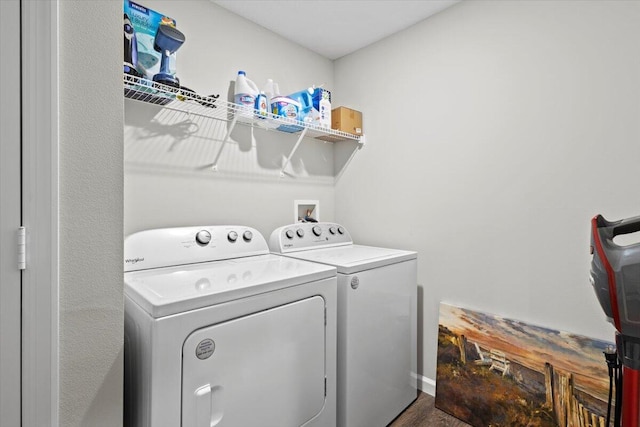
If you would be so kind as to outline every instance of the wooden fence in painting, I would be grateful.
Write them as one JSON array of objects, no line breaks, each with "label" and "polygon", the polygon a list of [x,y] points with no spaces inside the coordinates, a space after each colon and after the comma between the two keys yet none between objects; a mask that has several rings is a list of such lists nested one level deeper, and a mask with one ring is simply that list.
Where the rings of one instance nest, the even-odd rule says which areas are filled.
[{"label": "wooden fence in painting", "polygon": [[553,411],[556,423],[559,427],[607,427],[605,417],[591,412],[580,400],[575,392],[574,385],[573,374],[562,372],[555,370],[551,364],[545,363],[545,373],[546,403]]},{"label": "wooden fence in painting", "polygon": [[460,355],[460,359],[462,364],[466,364],[466,349],[467,341],[465,336],[464,335],[460,335],[458,336],[454,336],[454,344],[459,347]]},{"label": "wooden fence in painting", "polygon": [[[606,427],[606,417],[591,412],[579,398],[574,387],[574,381],[573,374],[569,372],[563,372],[554,368],[550,363],[545,363],[545,372],[546,406],[552,410],[556,424],[560,427]],[[501,364],[496,362],[502,356],[503,370],[495,368],[504,375],[508,373],[509,362],[501,351],[493,351],[488,353],[491,367]],[[453,342],[459,349],[461,362],[466,365],[467,361],[466,349],[468,341],[464,335],[453,336]],[[483,354],[476,342],[476,350],[484,361]],[[481,364],[479,360],[475,364]]]}]

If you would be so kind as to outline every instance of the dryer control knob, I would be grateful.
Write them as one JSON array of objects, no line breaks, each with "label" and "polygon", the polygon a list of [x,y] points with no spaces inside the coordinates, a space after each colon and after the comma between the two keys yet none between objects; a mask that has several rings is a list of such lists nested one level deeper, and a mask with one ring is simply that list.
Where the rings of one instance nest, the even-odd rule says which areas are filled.
[{"label": "dryer control knob", "polygon": [[232,231],[230,232],[229,232],[227,237],[230,242],[235,242],[237,240],[238,236],[237,232],[233,231]]},{"label": "dryer control knob", "polygon": [[293,231],[289,229],[290,230],[286,230],[285,235],[288,239],[293,239],[294,235],[294,232]]},{"label": "dryer control knob", "polygon": [[337,230],[338,230],[338,233],[342,235],[343,233],[344,235],[344,228],[340,226],[339,226]]},{"label": "dryer control knob", "polygon": [[322,234],[322,230],[321,227],[316,225],[312,229],[314,235],[316,236],[320,236]]},{"label": "dryer control knob", "polygon": [[202,230],[197,233],[195,238],[198,244],[202,245],[204,246],[209,244],[211,240],[211,235],[208,231],[204,230]]},{"label": "dryer control knob", "polygon": [[243,233],[243,238],[246,242],[250,242],[252,240],[253,236],[252,232],[248,230]]},{"label": "dryer control knob", "polygon": [[336,234],[336,230],[335,227],[330,227],[329,230],[330,234],[334,235]]},{"label": "dryer control knob", "polygon": [[304,237],[304,230],[300,228],[296,231],[296,233],[300,238]]}]

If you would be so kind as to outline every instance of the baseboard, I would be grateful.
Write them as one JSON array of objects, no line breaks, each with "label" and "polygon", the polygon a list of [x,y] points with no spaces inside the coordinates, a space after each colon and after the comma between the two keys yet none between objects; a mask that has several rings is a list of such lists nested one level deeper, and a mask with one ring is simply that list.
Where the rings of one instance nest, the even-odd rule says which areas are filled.
[{"label": "baseboard", "polygon": [[425,393],[431,395],[431,396],[435,396],[435,387],[436,383],[434,379],[427,378],[421,375],[417,375],[418,384],[418,388]]}]

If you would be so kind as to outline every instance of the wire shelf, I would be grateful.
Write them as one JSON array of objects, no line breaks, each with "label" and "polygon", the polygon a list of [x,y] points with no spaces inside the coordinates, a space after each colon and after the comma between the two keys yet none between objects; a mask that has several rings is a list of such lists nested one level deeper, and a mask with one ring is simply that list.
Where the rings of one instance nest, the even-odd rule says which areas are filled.
[{"label": "wire shelf", "polygon": [[213,119],[232,122],[232,127],[238,124],[290,134],[299,134],[303,137],[310,137],[329,142],[336,142],[350,140],[364,144],[364,137],[332,129],[325,128],[315,125],[281,117],[269,113],[259,118],[258,110],[248,110],[236,104],[224,100],[218,99],[218,95],[203,96],[184,88],[177,88],[158,83],[147,79],[134,76],[124,73],[124,96],[128,99],[161,106],[166,108]]}]

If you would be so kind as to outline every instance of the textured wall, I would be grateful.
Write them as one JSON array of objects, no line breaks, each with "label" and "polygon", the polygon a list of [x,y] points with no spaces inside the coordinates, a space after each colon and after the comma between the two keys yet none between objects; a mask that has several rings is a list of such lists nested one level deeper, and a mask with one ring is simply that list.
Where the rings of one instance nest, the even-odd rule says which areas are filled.
[{"label": "textured wall", "polygon": [[59,11],[60,90],[59,101],[60,121],[59,156],[60,214],[59,218],[60,248],[60,425],[65,427],[80,426],[116,426],[122,423],[123,322],[122,245],[123,215],[123,111],[121,66],[122,56],[122,1],[81,1],[61,0]]},{"label": "textured wall", "polygon": [[420,374],[435,379],[438,305],[442,301],[597,338],[613,340],[613,334],[588,283],[590,218],[598,212],[612,219],[640,214],[640,190],[636,173],[640,156],[640,103],[640,4],[633,2],[590,2],[485,1],[460,3],[408,29],[335,62],[336,101],[363,110],[367,143],[336,187],[336,220],[345,224],[359,242],[417,250],[419,254],[418,274],[422,306]]},{"label": "textured wall", "polygon": [[[268,237],[272,229],[293,222],[294,200],[306,199],[319,200],[322,220],[333,220],[334,186],[334,161],[332,145],[316,140],[305,140],[291,162],[288,176],[281,178],[279,174],[283,160],[289,153],[297,140],[296,136],[237,126],[226,144],[221,143],[228,129],[227,122],[167,111],[126,100],[125,108],[125,235],[148,228],[210,224],[239,224],[253,226]],[[142,4],[175,19],[186,40],[177,53],[177,74],[182,84],[202,94],[220,94],[220,99],[232,97],[237,71],[242,70],[262,89],[268,77],[279,83],[281,92],[285,94],[324,83],[326,88],[333,89],[333,66],[332,62],[220,7],[209,1],[150,1]],[[211,166],[219,152],[218,171],[213,173]]]},{"label": "textured wall", "polygon": [[[198,91],[225,95],[236,71],[244,68],[260,85],[268,76],[285,83],[291,91],[313,83],[324,83],[334,93],[334,105],[348,105],[363,111],[368,142],[335,187],[326,178],[334,166],[327,158],[332,154],[321,145],[295,159],[294,166],[304,179],[284,181],[277,178],[277,153],[258,153],[256,136],[235,135],[226,175],[212,178],[182,167],[201,154],[187,154],[179,161],[166,161],[167,147],[149,149],[163,160],[159,164],[127,164],[125,233],[151,227],[201,223],[248,223],[266,234],[278,225],[290,221],[293,199],[320,199],[323,218],[343,222],[359,242],[418,250],[422,302],[420,374],[434,379],[438,302],[444,301],[608,340],[612,336],[588,283],[588,229],[590,216],[600,212],[613,219],[638,214],[637,160],[640,156],[638,118],[640,83],[639,35],[640,5],[629,2],[463,2],[407,30],[332,64],[207,2],[152,2],[143,3],[175,17],[188,38],[178,61],[179,77]],[[121,85],[121,1],[60,1],[60,425],[117,426],[121,420],[122,338],[123,108]],[[150,113],[127,102],[127,133],[140,131],[139,120]],[[127,151],[138,140],[124,138]],[[205,144],[205,166],[213,148]]]}]

